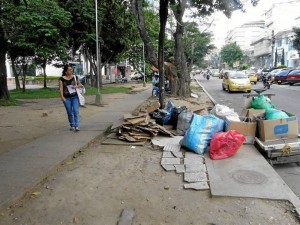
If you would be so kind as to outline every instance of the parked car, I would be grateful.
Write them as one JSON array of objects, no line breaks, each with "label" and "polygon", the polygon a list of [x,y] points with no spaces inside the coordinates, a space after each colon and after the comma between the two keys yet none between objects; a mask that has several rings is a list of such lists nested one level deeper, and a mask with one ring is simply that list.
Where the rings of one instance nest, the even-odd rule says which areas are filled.
[{"label": "parked car", "polygon": [[227,90],[229,93],[233,91],[238,91],[251,92],[251,83],[248,77],[244,72],[239,71],[237,72],[226,72],[224,73],[224,77],[222,83],[222,88],[223,90]]},{"label": "parked car", "polygon": [[281,84],[287,82],[287,75],[292,71],[294,70],[292,69],[283,69],[283,70],[276,74],[274,78],[274,80],[277,84]]},{"label": "parked car", "polygon": [[271,75],[271,79],[273,82],[276,74],[277,74],[283,70],[284,69],[280,68],[278,69],[274,69],[269,72],[269,75]]},{"label": "parked car", "polygon": [[296,69],[292,71],[287,75],[287,79],[286,80],[289,84],[290,85],[294,85],[296,83],[300,83],[300,69]]},{"label": "parked car", "polygon": [[135,73],[131,74],[131,80],[143,80],[144,78],[144,74],[141,72],[133,72]]},{"label": "parked car", "polygon": [[246,70],[245,73],[248,77],[251,83],[252,81],[255,85],[257,82],[257,73],[253,70]]}]

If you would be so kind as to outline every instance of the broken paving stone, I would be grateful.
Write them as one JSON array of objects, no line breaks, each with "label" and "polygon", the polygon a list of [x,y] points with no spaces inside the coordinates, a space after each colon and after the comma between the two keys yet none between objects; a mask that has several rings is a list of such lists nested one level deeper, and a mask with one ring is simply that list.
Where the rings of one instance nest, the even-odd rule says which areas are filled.
[{"label": "broken paving stone", "polygon": [[165,158],[174,158],[173,154],[170,152],[163,152],[163,153],[162,157]]},{"label": "broken paving stone", "polygon": [[179,144],[168,144],[164,146],[163,151],[178,152],[180,151],[181,147]]},{"label": "broken paving stone", "polygon": [[200,190],[209,190],[209,186],[207,182],[195,182],[193,183],[185,183],[184,186],[185,189],[189,189]]},{"label": "broken paving stone", "polygon": [[188,172],[206,172],[207,170],[205,164],[185,164],[185,171]]},{"label": "broken paving stone", "polygon": [[167,165],[171,164],[174,165],[179,165],[180,163],[180,158],[163,158],[162,157],[161,162],[162,165],[169,164]]},{"label": "broken paving stone", "polygon": [[183,153],[181,152],[176,152],[178,151],[173,152],[175,151],[170,152],[177,158],[183,158]]},{"label": "broken paving stone", "polygon": [[172,171],[176,170],[174,165],[170,165],[164,164],[165,165],[160,165],[167,171]]},{"label": "broken paving stone", "polygon": [[185,166],[183,165],[174,165],[175,169],[176,169],[176,173],[184,173],[185,171]]},{"label": "broken paving stone", "polygon": [[151,141],[154,146],[158,146],[163,148],[165,146],[169,144],[173,144],[177,145],[181,147],[179,144],[179,141],[184,137],[180,136],[166,137],[160,136],[156,136],[152,138]]},{"label": "broken paving stone", "polygon": [[198,165],[203,165],[203,160],[200,158],[184,158],[184,163],[185,165],[189,164]]},{"label": "broken paving stone", "polygon": [[207,177],[206,172],[185,172],[184,175],[184,181],[192,183],[190,182],[203,182],[208,181]]},{"label": "broken paving stone", "polygon": [[197,159],[201,160],[201,158],[203,162],[204,160],[204,156],[194,153],[190,152],[185,152],[185,158],[193,159]]}]

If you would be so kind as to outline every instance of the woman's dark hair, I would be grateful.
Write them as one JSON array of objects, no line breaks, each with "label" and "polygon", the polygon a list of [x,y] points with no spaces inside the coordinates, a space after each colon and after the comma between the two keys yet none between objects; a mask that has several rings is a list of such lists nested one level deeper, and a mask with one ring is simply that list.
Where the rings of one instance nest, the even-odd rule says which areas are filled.
[{"label": "woman's dark hair", "polygon": [[65,64],[67,65],[64,65],[63,69],[62,76],[66,75],[66,73],[69,67],[71,67],[71,65],[69,64]]}]

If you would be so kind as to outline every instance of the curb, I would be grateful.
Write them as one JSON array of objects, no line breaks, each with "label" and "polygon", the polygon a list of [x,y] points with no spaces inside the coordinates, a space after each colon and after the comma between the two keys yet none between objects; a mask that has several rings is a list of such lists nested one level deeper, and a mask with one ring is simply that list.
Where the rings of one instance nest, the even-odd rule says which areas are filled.
[{"label": "curb", "polygon": [[207,95],[214,105],[218,104],[217,103],[212,97],[200,83],[195,77],[194,79],[201,88],[202,88],[206,95]]}]

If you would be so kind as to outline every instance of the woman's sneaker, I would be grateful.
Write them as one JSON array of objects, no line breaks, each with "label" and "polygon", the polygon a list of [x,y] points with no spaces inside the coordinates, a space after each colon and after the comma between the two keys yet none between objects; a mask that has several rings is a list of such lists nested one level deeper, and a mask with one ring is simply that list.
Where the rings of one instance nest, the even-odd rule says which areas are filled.
[{"label": "woman's sneaker", "polygon": [[70,131],[75,131],[75,129],[76,128],[72,127],[71,126]]},{"label": "woman's sneaker", "polygon": [[78,132],[79,130],[79,128],[77,126],[75,129],[75,132]]}]

